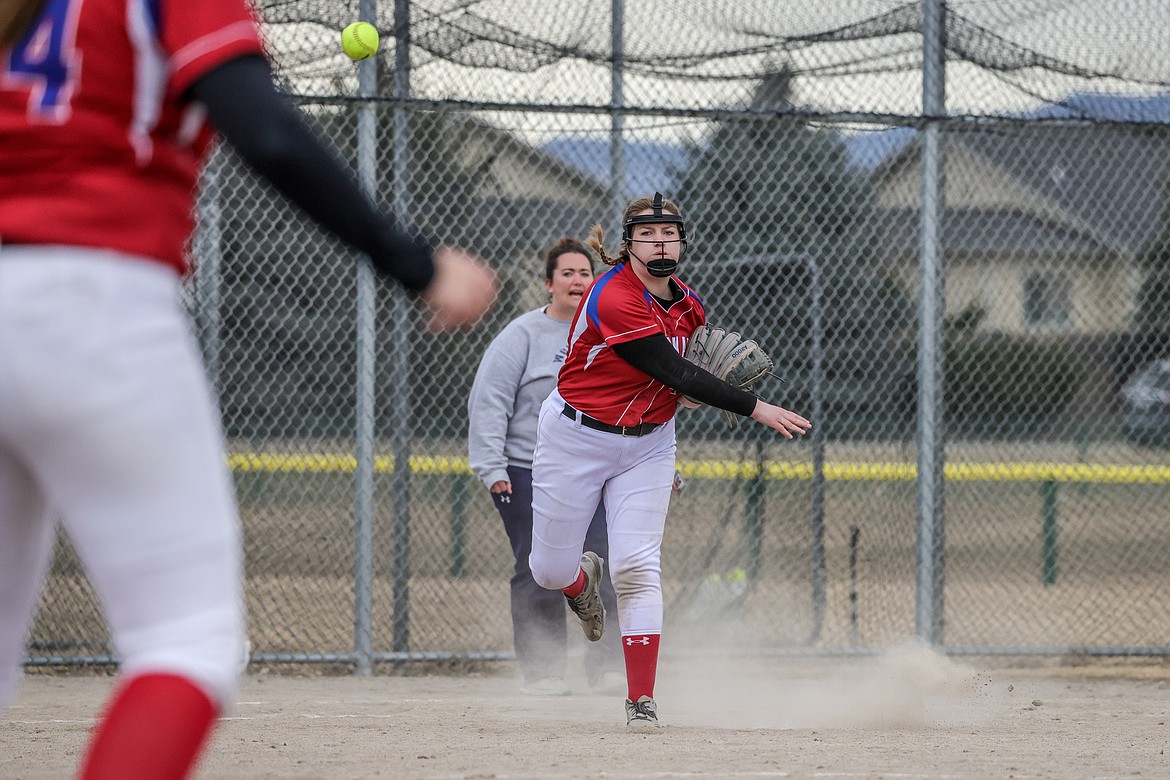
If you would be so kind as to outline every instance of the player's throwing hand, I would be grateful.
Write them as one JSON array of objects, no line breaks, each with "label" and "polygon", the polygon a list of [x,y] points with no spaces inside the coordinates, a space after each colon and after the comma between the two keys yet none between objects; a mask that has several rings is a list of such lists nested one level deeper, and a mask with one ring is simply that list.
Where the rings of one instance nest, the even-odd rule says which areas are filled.
[{"label": "player's throwing hand", "polygon": [[805,418],[794,412],[766,402],[759,399],[751,415],[752,419],[778,431],[787,438],[792,439],[794,434],[803,435],[811,429],[811,423]]},{"label": "player's throwing hand", "polygon": [[496,275],[492,269],[477,257],[465,251],[450,247],[438,247],[434,253],[435,277],[421,296],[430,313],[427,324],[428,331],[439,332],[473,326],[478,322],[496,299],[498,284]]}]

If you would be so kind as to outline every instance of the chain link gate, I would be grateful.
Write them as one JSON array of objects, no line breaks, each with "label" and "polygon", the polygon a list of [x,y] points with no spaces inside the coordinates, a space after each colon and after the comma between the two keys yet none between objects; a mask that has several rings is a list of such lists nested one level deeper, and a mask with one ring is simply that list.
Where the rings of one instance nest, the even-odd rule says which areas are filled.
[{"label": "chain link gate", "polygon": [[[901,92],[863,89],[869,74],[921,68],[925,3],[850,2],[786,17],[771,5],[659,4],[681,26],[677,42],[655,36],[641,6],[543,2],[528,19],[506,4],[407,3],[415,62],[409,99],[396,97],[393,8],[378,11],[384,41],[373,98],[354,99],[355,72],[334,38],[358,9],[304,0],[263,6],[279,74],[312,125],[409,221],[440,240],[476,249],[500,270],[503,295],[486,322],[463,335],[422,336],[402,294],[361,280],[353,258],[220,149],[204,174],[188,302],[220,399],[243,523],[252,660],[368,664],[375,661],[511,658],[510,551],[494,508],[466,465],[467,392],[483,349],[510,318],[543,303],[538,252],[561,235],[583,237],[598,222],[614,248],[617,214],[629,198],[659,190],[680,204],[694,238],[678,274],[703,296],[711,320],[757,338],[778,364],[759,394],[811,417],[815,431],[795,444],[749,424],[729,431],[714,410],[680,411],[678,466],[686,487],[673,497],[662,558],[667,634],[674,648],[744,646],[767,652],[868,652],[919,633],[947,652],[1167,654],[1170,491],[1170,293],[1170,107],[1167,66],[1129,60],[1105,72],[1111,45],[1080,32],[1047,39],[1025,23],[1029,4],[950,2],[945,16],[950,115],[903,107]],[[82,570],[65,541],[59,544],[29,646],[32,664],[110,661],[113,653]],[[924,247],[935,236],[940,265],[937,452],[921,452]],[[939,466],[930,604],[923,626],[922,463]],[[1042,107],[1025,114],[975,104],[1026,92]],[[362,111],[372,113],[374,168],[362,170]],[[611,9],[626,12],[621,57],[611,51]],[[924,163],[928,127],[939,137],[937,174]],[[1067,21],[1084,9],[1054,2],[1051,17]],[[925,181],[938,190],[937,211],[924,210]],[[1107,75],[1115,95],[1087,91]],[[1005,75],[972,80],[1000,64]]]}]

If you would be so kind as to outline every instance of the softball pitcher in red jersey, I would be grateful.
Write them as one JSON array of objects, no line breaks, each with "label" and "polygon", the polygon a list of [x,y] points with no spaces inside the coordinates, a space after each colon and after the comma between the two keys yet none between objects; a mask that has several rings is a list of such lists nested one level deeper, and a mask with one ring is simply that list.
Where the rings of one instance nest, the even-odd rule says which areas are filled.
[{"label": "softball pitcher in red jersey", "polygon": [[657,194],[635,200],[624,210],[622,248],[616,259],[607,257],[599,225],[590,243],[612,270],[597,278],[578,307],[569,335],[569,351],[555,390],[542,406],[533,465],[533,535],[530,567],[537,584],[564,592],[587,637],[595,642],[605,631],[605,613],[597,592],[604,562],[592,551],[583,551],[585,534],[597,502],[603,497],[607,508],[611,578],[616,592],[628,687],[625,705],[628,726],[658,726],[654,687],[663,616],[660,553],[675,467],[675,413],[684,396],[751,418],[790,438],[808,432],[809,420],[726,383],[682,358],[690,334],[707,319],[701,299],[674,274],[687,243],[685,224],[676,205]]},{"label": "softball pitcher in red jersey", "polygon": [[245,657],[240,531],[219,416],[180,298],[197,174],[212,139],[210,120],[249,165],[325,227],[364,253],[380,273],[398,281],[428,304],[433,330],[473,323],[494,299],[495,277],[482,261],[453,249],[435,249],[376,210],[346,167],[314,136],[290,102],[275,90],[252,10],[243,0],[5,0],[0,5],[0,709],[17,685],[25,638],[48,563],[58,516],[100,598],[121,666],[119,684],[91,739],[80,769],[83,780],[170,780],[190,776],[217,715],[231,702]]}]

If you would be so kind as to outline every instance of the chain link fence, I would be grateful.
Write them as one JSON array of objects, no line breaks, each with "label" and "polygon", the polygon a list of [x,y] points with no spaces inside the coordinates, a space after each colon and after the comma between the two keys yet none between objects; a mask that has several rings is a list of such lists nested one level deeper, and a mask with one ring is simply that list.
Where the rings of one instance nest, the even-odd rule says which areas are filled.
[{"label": "chain link fence", "polygon": [[[815,420],[814,433],[795,443],[745,424],[729,431],[714,410],[680,411],[678,461],[685,488],[673,497],[663,555],[667,632],[675,649],[733,644],[773,652],[865,652],[919,634],[946,651],[1161,655],[1170,652],[1170,170],[1170,70],[1165,9],[1155,1],[753,2],[578,3],[405,0],[381,5],[302,0],[260,3],[278,77],[312,124],[388,206],[435,239],[476,249],[500,271],[504,293],[488,319],[470,333],[424,336],[410,303],[354,264],[356,259],[220,149],[203,175],[188,301],[222,405],[245,534],[248,604],[253,661],[354,662],[511,658],[510,549],[487,492],[466,465],[466,397],[481,353],[508,320],[544,302],[538,251],[562,235],[581,237],[601,223],[612,249],[627,200],[657,190],[680,203],[694,239],[679,274],[705,298],[710,319],[758,338],[778,365],[759,393]],[[108,660],[112,653],[88,584],[67,543],[61,541],[30,642],[33,664]],[[378,58],[358,66],[341,56],[339,29],[359,18],[374,20],[384,36]]]}]

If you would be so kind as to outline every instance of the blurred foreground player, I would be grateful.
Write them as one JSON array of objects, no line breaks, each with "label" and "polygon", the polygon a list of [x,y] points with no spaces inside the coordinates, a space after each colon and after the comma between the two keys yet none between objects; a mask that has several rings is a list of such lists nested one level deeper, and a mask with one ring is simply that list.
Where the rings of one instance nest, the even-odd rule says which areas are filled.
[{"label": "blurred foreground player", "polygon": [[0,0],[0,708],[8,703],[19,679],[23,645],[52,549],[55,518],[59,516],[101,600],[121,666],[119,683],[85,753],[79,775],[86,779],[187,778],[194,768],[215,718],[233,699],[244,651],[241,540],[219,416],[179,299],[197,175],[213,137],[205,117],[254,169],[322,225],[368,257],[378,271],[418,296],[429,311],[429,328],[438,331],[474,324],[495,299],[496,278],[481,260],[455,249],[433,249],[374,208],[343,164],[328,151],[274,87],[252,10],[241,0]]}]

